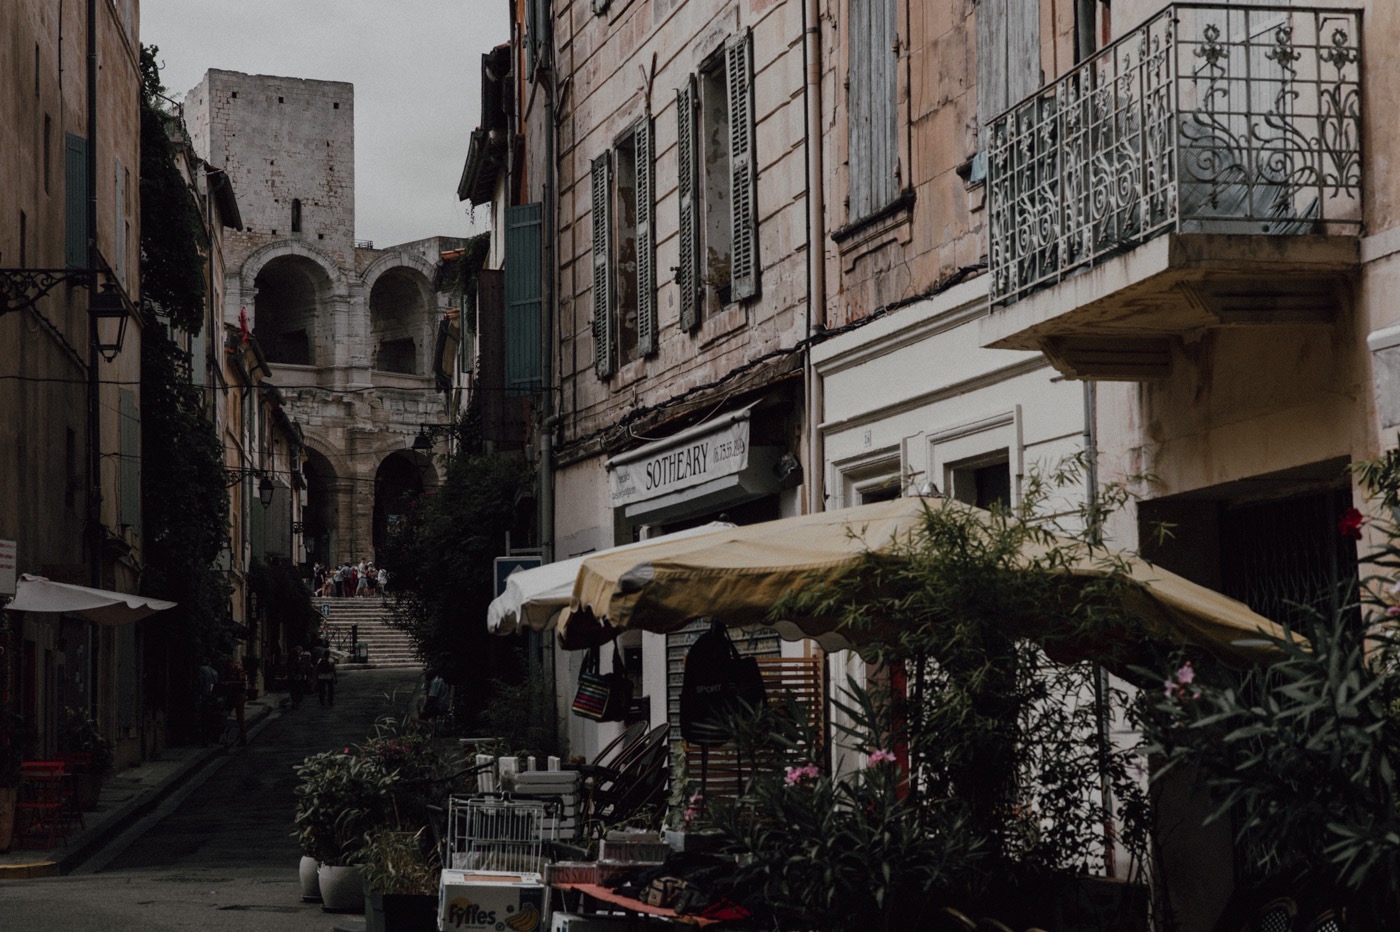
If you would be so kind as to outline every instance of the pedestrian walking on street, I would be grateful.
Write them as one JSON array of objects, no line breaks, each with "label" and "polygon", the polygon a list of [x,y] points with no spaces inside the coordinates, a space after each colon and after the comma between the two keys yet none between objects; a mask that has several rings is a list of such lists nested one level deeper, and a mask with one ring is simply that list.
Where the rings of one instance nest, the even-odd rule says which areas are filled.
[{"label": "pedestrian walking on street", "polygon": [[335,662],[328,648],[321,655],[315,666],[316,686],[319,703],[323,707],[333,707],[335,703],[335,685],[337,681],[337,671]]},{"label": "pedestrian walking on street", "polygon": [[287,677],[292,709],[296,709],[300,707],[307,685],[306,664],[307,659],[304,654],[300,645],[294,645],[288,663]]},{"label": "pedestrian walking on street", "polygon": [[227,663],[221,685],[226,700],[234,712],[238,731],[238,746],[246,746],[247,740],[245,713],[247,690],[245,673],[242,666],[231,660]]}]

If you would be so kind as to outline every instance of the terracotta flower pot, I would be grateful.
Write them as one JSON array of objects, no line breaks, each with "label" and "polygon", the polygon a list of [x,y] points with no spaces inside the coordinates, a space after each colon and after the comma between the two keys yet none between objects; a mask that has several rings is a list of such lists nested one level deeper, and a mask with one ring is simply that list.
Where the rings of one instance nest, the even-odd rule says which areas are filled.
[{"label": "terracotta flower pot", "polygon": [[342,866],[322,864],[319,869],[318,876],[322,901],[322,909],[327,912],[360,913],[364,912],[364,886],[360,866]]},{"label": "terracotta flower pot", "polygon": [[322,902],[319,884],[318,871],[319,865],[315,858],[308,856],[303,856],[300,861],[299,870],[299,876],[301,891],[301,900],[305,903],[318,903]]}]

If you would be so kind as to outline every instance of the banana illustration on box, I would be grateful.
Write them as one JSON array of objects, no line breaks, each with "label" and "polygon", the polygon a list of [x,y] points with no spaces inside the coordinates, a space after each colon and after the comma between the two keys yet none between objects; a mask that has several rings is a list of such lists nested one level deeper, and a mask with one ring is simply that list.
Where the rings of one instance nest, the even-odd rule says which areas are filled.
[{"label": "banana illustration on box", "polygon": [[525,903],[517,913],[505,920],[505,924],[516,932],[531,932],[538,927],[540,914],[534,903]]}]

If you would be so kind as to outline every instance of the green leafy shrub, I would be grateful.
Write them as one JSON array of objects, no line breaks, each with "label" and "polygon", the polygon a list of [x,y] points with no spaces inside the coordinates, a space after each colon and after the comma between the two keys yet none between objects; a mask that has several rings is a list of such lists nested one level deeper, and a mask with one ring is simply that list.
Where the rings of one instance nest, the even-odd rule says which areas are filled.
[{"label": "green leafy shrub", "polygon": [[57,735],[57,746],[60,753],[85,753],[90,755],[92,773],[102,776],[108,775],[114,768],[113,743],[103,736],[96,722],[86,710],[77,707],[67,706],[60,713]]}]

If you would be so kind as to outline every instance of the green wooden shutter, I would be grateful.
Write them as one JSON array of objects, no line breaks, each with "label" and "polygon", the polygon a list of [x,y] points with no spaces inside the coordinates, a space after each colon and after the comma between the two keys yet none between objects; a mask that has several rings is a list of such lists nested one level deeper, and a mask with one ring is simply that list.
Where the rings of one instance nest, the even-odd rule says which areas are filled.
[{"label": "green wooden shutter", "polygon": [[507,208],[504,264],[505,282],[504,332],[505,352],[505,395],[512,396],[531,394],[540,389],[542,282],[541,203],[534,202]]},{"label": "green wooden shutter", "polygon": [[655,296],[656,278],[654,238],[654,195],[653,128],[650,116],[638,120],[635,137],[637,303],[638,350],[641,356],[655,355],[658,348],[657,310]]},{"label": "green wooden shutter", "polygon": [[751,35],[747,32],[726,42],[726,65],[729,111],[731,180],[732,258],[732,295],[734,299],[752,298],[758,294],[757,197],[752,55]]},{"label": "green wooden shutter", "polygon": [[685,86],[677,91],[677,169],[679,216],[679,253],[676,273],[679,296],[680,327],[684,330],[694,329],[699,324],[699,299],[698,159],[695,123],[696,82],[693,75],[688,78]]},{"label": "green wooden shutter", "polygon": [[119,446],[120,452],[119,479],[119,523],[130,526],[139,533],[141,524],[140,465],[140,418],[134,391],[121,388],[119,398]]},{"label": "green wooden shutter", "polygon": [[613,372],[615,353],[615,331],[612,312],[611,237],[612,228],[609,191],[609,153],[605,152],[592,161],[591,196],[592,226],[592,280],[594,355],[595,370],[600,378],[606,377]]},{"label": "green wooden shutter", "polygon": [[88,264],[87,208],[88,192],[87,139],[70,133],[65,133],[65,262],[68,267],[85,268]]}]

